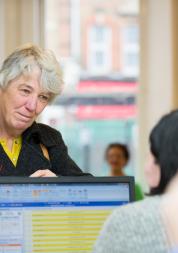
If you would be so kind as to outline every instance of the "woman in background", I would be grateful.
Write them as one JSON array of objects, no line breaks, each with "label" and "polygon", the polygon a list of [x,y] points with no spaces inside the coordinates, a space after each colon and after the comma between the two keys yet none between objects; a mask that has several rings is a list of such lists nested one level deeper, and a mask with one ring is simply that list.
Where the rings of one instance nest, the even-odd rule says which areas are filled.
[{"label": "woman in background", "polygon": [[[107,162],[110,167],[110,176],[125,176],[124,169],[124,168],[128,163],[130,158],[130,154],[128,149],[126,145],[119,143],[110,143],[106,149],[105,156],[105,158]],[[142,200],[144,197],[141,188],[137,182],[135,185],[135,200]]]}]

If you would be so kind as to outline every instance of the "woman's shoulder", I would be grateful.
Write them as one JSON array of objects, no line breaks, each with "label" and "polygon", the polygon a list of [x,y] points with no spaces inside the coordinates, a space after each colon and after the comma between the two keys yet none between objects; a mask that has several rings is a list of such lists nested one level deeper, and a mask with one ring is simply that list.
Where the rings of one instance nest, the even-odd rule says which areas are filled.
[{"label": "woman's shoulder", "polygon": [[108,252],[102,249],[107,248],[107,242],[112,241],[112,246],[113,252],[134,252],[131,250],[135,249],[134,253],[135,252],[146,252],[167,252],[168,247],[166,237],[166,235],[159,210],[161,207],[161,202],[160,197],[148,197],[147,199],[120,207],[114,210],[106,222],[101,233],[100,238],[97,244],[96,248],[103,250],[101,251],[97,250],[94,252]]},{"label": "woman's shoulder", "polygon": [[53,133],[57,133],[55,134],[59,133],[59,131],[52,127],[46,124],[42,123],[36,123],[38,127],[40,130],[41,131],[42,131]]},{"label": "woman's shoulder", "polygon": [[118,208],[113,211],[113,216],[120,216],[121,218],[116,220],[126,219],[127,221],[129,218],[133,220],[131,221],[137,222],[138,219],[138,222],[146,220],[150,220],[152,219],[154,220],[158,215],[159,217],[160,202],[161,200],[159,196],[155,196],[157,197],[148,197],[145,199],[141,201],[136,202],[131,204],[126,205]]},{"label": "woman's shoulder", "polygon": [[39,133],[41,138],[40,138],[44,144],[49,145],[57,145],[61,142],[63,142],[62,136],[60,132],[57,130],[53,128],[48,125],[41,123],[37,123],[38,129],[39,129]]},{"label": "woman's shoulder", "polygon": [[[139,240],[143,245],[145,239],[148,235],[151,241],[155,235],[155,231],[157,231],[158,237],[158,241],[164,241],[165,237],[164,225],[161,218],[161,198],[158,196],[154,197],[149,197],[144,200],[140,201],[120,207],[114,210],[110,217],[108,221],[108,226],[112,226],[118,234],[122,233],[124,235],[133,236]],[[143,238],[143,243],[142,241]]]}]

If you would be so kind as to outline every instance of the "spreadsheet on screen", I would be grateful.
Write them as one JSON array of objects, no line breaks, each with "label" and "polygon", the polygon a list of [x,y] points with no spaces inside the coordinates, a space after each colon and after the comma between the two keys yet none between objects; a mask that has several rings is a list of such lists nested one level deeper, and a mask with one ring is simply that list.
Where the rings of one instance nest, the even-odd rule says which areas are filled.
[{"label": "spreadsheet on screen", "polygon": [[113,209],[119,206],[130,202],[130,191],[128,183],[73,183],[57,184],[39,183],[35,184],[31,183],[27,184],[0,184],[0,253],[51,253],[55,252],[74,253],[86,253],[91,252],[96,239],[104,222]]}]

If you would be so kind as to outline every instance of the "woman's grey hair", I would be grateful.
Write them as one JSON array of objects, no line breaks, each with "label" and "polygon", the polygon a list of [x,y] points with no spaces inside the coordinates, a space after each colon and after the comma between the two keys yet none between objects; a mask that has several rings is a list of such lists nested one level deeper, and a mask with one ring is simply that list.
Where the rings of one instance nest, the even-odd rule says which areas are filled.
[{"label": "woman's grey hair", "polygon": [[42,88],[46,91],[50,92],[52,96],[51,99],[55,98],[55,97],[61,93],[63,86],[63,77],[61,68],[52,51],[43,49],[38,46],[29,43],[22,46],[18,48],[7,57],[3,63],[0,72],[0,87],[5,88],[8,86],[9,82],[16,78],[22,74],[28,74],[32,73],[37,66],[41,71],[41,77],[40,84]]}]

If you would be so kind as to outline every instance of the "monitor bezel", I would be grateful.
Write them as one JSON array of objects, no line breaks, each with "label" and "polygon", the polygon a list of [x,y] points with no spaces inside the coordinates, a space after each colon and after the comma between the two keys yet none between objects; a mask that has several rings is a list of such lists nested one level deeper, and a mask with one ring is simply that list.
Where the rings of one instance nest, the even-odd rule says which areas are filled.
[{"label": "monitor bezel", "polygon": [[69,184],[82,183],[80,184],[87,183],[114,183],[128,183],[129,185],[129,198],[130,196],[129,202],[131,202],[135,201],[135,186],[134,177],[130,176],[112,177],[100,177],[84,176],[76,177],[61,176],[57,177],[45,177],[41,178],[27,177],[0,177],[0,184],[49,184]]}]

